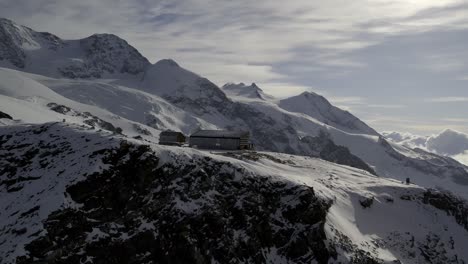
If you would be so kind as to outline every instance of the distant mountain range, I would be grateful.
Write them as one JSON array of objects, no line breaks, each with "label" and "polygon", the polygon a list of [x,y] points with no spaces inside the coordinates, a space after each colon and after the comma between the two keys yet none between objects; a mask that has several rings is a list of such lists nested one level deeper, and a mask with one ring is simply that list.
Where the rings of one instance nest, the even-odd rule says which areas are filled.
[{"label": "distant mountain range", "polygon": [[[0,19],[0,155],[4,158],[0,172],[1,209],[10,208],[0,218],[0,234],[16,241],[32,253],[28,257],[18,258],[18,263],[33,263],[33,257],[47,259],[49,249],[58,257],[64,249],[57,245],[63,242],[70,251],[62,256],[70,263],[80,263],[81,259],[72,258],[84,244],[108,239],[113,229],[109,226],[126,220],[117,211],[105,228],[92,224],[90,218],[96,217],[105,222],[101,209],[109,200],[94,200],[95,191],[89,188],[124,188],[125,184],[107,182],[99,177],[120,176],[125,155],[151,162],[157,160],[170,172],[158,171],[160,176],[183,181],[184,177],[202,177],[190,173],[190,168],[206,172],[203,177],[224,177],[224,173],[246,180],[241,187],[246,189],[252,175],[275,176],[264,183],[253,181],[258,188],[276,188],[269,194],[252,189],[245,193],[229,180],[224,183],[234,196],[210,194],[203,186],[211,186],[213,192],[223,193],[223,188],[212,181],[190,183],[203,190],[204,207],[195,213],[191,210],[198,206],[197,194],[184,198],[174,189],[162,196],[157,196],[158,188],[153,178],[143,178],[123,192],[129,194],[123,198],[110,197],[114,209],[120,206],[131,206],[126,201],[134,191],[144,192],[146,196],[136,197],[138,206],[159,206],[146,201],[152,197],[182,206],[190,224],[199,223],[196,217],[205,212],[211,207],[222,208],[213,197],[223,198],[227,204],[245,194],[248,200],[257,201],[257,195],[274,195],[274,204],[255,204],[254,210],[280,206],[277,213],[289,219],[281,228],[299,228],[305,219],[310,219],[306,226],[310,228],[316,224],[317,232],[308,235],[329,242],[316,244],[304,237],[295,254],[293,244],[279,243],[267,244],[271,239],[257,238],[255,244],[269,252],[258,257],[250,251],[255,247],[243,246],[234,249],[241,258],[236,262],[266,262],[266,256],[282,258],[286,262],[309,263],[313,260],[324,264],[330,258],[343,261],[354,257],[356,263],[373,263],[400,259],[407,263],[432,263],[423,255],[446,250],[440,263],[458,263],[467,254],[458,247],[468,241],[465,205],[460,197],[468,198],[468,168],[453,159],[391,142],[349,112],[334,106],[323,96],[310,92],[280,100],[267,94],[255,84],[250,85],[230,83],[220,88],[208,79],[183,68],[173,60],[165,59],[152,64],[123,39],[111,34],[98,34],[79,40],[63,40],[49,33],[38,32],[5,19]],[[257,151],[254,157],[230,153],[221,155],[184,148],[157,146],[159,132],[168,129],[190,133],[199,129],[248,130]],[[342,221],[332,216],[353,217],[374,217],[381,220],[391,212],[394,203],[403,206],[408,202],[413,210],[428,210],[427,214],[417,211],[415,218],[436,217],[438,228],[452,221],[448,234],[432,233],[429,228],[412,226],[420,232],[412,238],[404,234],[392,233],[392,242],[388,237],[394,230],[383,228],[362,219]],[[171,230],[141,210],[134,207],[135,215],[141,216],[141,221],[133,224],[146,227],[140,230],[135,225],[118,232],[163,231],[175,241],[198,241],[199,237],[173,237],[188,230]],[[78,217],[85,217],[83,230],[77,230],[77,235],[88,235],[89,240],[78,236],[75,249],[71,237],[60,241],[50,236],[42,243],[40,236],[59,230],[57,236],[68,234],[65,226],[52,226],[55,220],[50,214],[56,210],[62,210],[53,217],[66,217],[71,224]],[[14,243],[0,241],[0,253],[8,262],[25,252],[25,248],[13,249]],[[247,229],[248,223],[218,222],[213,218],[214,225],[228,225],[239,239],[252,229]],[[204,260],[214,243],[203,248],[187,246],[192,261],[199,258]],[[50,208],[29,219],[28,213],[35,214],[34,208],[48,201],[47,187],[55,193]],[[421,243],[420,248],[424,248],[426,235],[438,245],[425,252],[404,249],[410,244]],[[387,237],[369,238],[363,229],[360,236],[352,236],[351,230],[359,229],[358,224],[369,224],[371,231]],[[178,210],[151,207],[155,215],[168,211],[167,221],[177,222]],[[289,214],[288,195],[297,199],[306,199],[307,205],[292,204],[299,212]],[[28,146],[46,146],[49,154],[29,152]],[[136,247],[129,232],[124,246],[111,239],[116,247]],[[293,241],[301,236],[285,231],[287,235],[274,238]],[[148,172],[132,163],[131,169],[143,177]],[[431,203],[433,195],[438,202],[445,199],[450,206],[439,208],[437,202]],[[137,250],[133,260],[140,264],[145,253]],[[461,228],[465,234],[456,236],[457,246],[447,246]],[[215,251],[214,260],[223,263],[223,251]],[[434,210],[442,210],[455,217],[439,217]],[[96,215],[78,208],[83,205],[90,210],[96,205]],[[169,247],[149,238],[148,242],[165,249]],[[14,197],[20,197],[30,208],[21,207]],[[389,212],[365,210],[376,202],[376,208]],[[123,155],[117,157],[111,149],[121,149]],[[408,178],[417,185],[401,185]],[[308,194],[298,189],[311,187],[313,191]],[[315,216],[309,205],[324,214]],[[42,176],[52,172],[59,180]],[[263,233],[272,234],[270,223]],[[325,240],[325,232],[337,239]],[[70,216],[64,210],[65,205],[70,207]],[[156,163],[151,163],[151,169],[158,170]],[[162,256],[155,252],[150,252],[151,257]],[[137,150],[146,143],[149,149]],[[425,188],[435,188],[443,193],[431,191]],[[29,167],[37,172],[19,169]],[[86,248],[87,254],[92,254],[92,249]],[[90,152],[79,147],[93,148]],[[162,186],[172,188],[166,181]],[[67,141],[74,142],[66,149]],[[357,210],[355,215],[346,210]],[[223,244],[232,238],[225,237]],[[242,208],[247,211],[247,201]],[[412,213],[408,208],[401,211]]]}]

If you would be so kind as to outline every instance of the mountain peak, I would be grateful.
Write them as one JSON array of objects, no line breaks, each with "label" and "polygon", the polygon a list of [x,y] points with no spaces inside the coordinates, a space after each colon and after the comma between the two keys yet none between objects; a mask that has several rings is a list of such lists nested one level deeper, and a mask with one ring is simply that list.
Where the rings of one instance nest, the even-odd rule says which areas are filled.
[{"label": "mountain peak", "polygon": [[36,39],[34,35],[34,31],[26,27],[20,26],[16,24],[12,21],[4,18],[0,18],[0,61],[1,65],[6,64],[8,66],[12,65],[18,68],[24,68],[26,64],[26,57],[25,50],[32,50],[40,48],[40,45]]},{"label": "mountain peak", "polygon": [[224,91],[228,94],[232,96],[249,99],[262,99],[260,100],[272,99],[273,97],[264,93],[262,89],[259,88],[256,84],[257,83],[253,83],[250,85],[246,85],[246,84],[242,82],[237,84],[233,83],[228,83],[226,84],[222,87]]},{"label": "mountain peak", "polygon": [[87,38],[91,37],[108,38],[121,39],[121,38],[114,34],[108,33],[95,33],[90,36]]},{"label": "mountain peak", "polygon": [[84,42],[97,42],[97,44],[102,45],[108,45],[113,43],[118,45],[121,47],[119,48],[125,47],[129,47],[133,49],[133,47],[125,40],[118,36],[114,34],[106,33],[96,33],[79,41]]},{"label": "mountain peak", "polygon": [[344,131],[356,133],[355,132],[365,133],[373,135],[377,135],[378,133],[356,117],[351,114],[350,113],[332,105],[326,98],[316,93],[308,91],[306,91],[298,95],[284,99],[279,102],[280,107],[288,111],[305,114],[318,120],[325,124],[333,126]]},{"label": "mountain peak", "polygon": [[308,97],[322,97],[322,96],[314,92],[309,91],[305,91],[300,94],[299,95],[299,96]]},{"label": "mountain peak", "polygon": [[164,66],[176,67],[180,67],[174,60],[170,59],[162,59],[155,63],[155,65]]},{"label": "mountain peak", "polygon": [[182,97],[189,97],[192,99],[200,97],[204,93],[211,89],[220,90],[214,84],[196,74],[181,67],[172,59],[162,59],[146,69],[142,82],[142,88],[145,90],[167,98]]},{"label": "mountain peak", "polygon": [[9,24],[9,25],[14,24],[15,24],[14,22],[6,18],[0,17],[0,25]]},{"label": "mountain peak", "polygon": [[313,102],[314,104],[318,103],[323,104],[323,105],[328,107],[332,107],[332,105],[326,98],[321,95],[314,92],[308,91],[304,91],[304,92],[297,96],[291,97],[292,98],[297,98],[301,97],[306,99],[309,102]]},{"label": "mountain peak", "polygon": [[115,49],[123,49],[138,53],[141,56],[138,51],[134,48],[125,40],[113,34],[103,33],[97,33],[99,34],[94,34],[86,38],[80,40],[80,44],[87,48],[98,49],[102,50],[109,49],[108,52],[111,53]]},{"label": "mountain peak", "polygon": [[24,26],[18,25],[12,21],[4,18],[0,18],[0,66],[15,69],[21,69],[28,72],[55,77],[80,78],[100,78],[107,75],[126,74],[135,75],[139,73],[143,73],[150,64],[150,62],[125,40],[113,34],[95,34],[83,39],[75,40],[63,40],[53,34],[45,32],[38,32]]}]

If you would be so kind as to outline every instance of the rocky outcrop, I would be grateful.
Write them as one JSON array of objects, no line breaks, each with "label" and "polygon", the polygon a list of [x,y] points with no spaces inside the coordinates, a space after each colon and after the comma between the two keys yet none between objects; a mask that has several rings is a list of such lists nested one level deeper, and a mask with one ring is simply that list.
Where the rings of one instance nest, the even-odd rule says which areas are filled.
[{"label": "rocky outcrop", "polygon": [[93,115],[88,112],[83,112],[83,113],[76,111],[71,108],[64,105],[60,105],[52,102],[47,104],[47,105],[51,110],[64,115],[67,116],[79,117],[83,119],[83,123],[84,123],[94,128],[98,128],[113,132],[119,134],[123,133],[121,127],[115,127],[112,123],[105,121],[98,117]]},{"label": "rocky outcrop", "polygon": [[13,119],[10,115],[1,111],[0,112],[0,120],[2,118],[9,119]]},{"label": "rocky outcrop", "polygon": [[[119,148],[97,153],[104,156],[103,161],[110,168],[100,173],[89,175],[86,180],[68,187],[67,192],[74,201],[82,205],[78,208],[68,208],[54,212],[44,223],[47,233],[26,246],[29,255],[18,259],[17,263],[84,263],[92,257],[94,263],[210,263],[214,261],[221,263],[265,263],[271,257],[278,257],[296,263],[327,263],[332,255],[325,242],[324,222],[330,202],[317,197],[313,189],[306,186],[275,181],[270,178],[256,177],[226,163],[203,158],[187,164],[159,164],[159,159],[147,146],[136,146],[123,142]],[[296,202],[288,203],[284,197]]]},{"label": "rocky outcrop", "polygon": [[[225,153],[226,158],[183,148],[151,147],[125,141],[106,132],[98,132],[87,127],[58,122],[39,125],[29,124],[0,127],[0,188],[1,194],[0,263],[95,263],[249,263],[269,263],[279,261],[290,263],[385,263],[381,258],[398,263],[464,263],[466,256],[463,252],[465,237],[454,235],[461,230],[458,226],[448,225],[453,217],[466,228],[466,203],[452,195],[405,185],[316,159],[264,152],[239,152]],[[359,228],[363,233],[376,228],[368,219],[383,219],[381,213],[388,214],[388,224],[380,225],[374,236],[364,241],[349,233],[347,228]],[[402,210],[405,218],[417,219],[409,230],[399,229],[400,217],[393,215]],[[349,217],[350,225],[334,221],[343,213],[342,219]],[[392,253],[390,260],[387,253],[381,255],[381,249]],[[405,200],[392,200],[403,195]]]},{"label": "rocky outcrop", "polygon": [[[52,34],[45,32],[37,32],[27,27],[16,24],[9,20],[0,18],[0,39],[2,39],[0,46],[0,61],[4,61],[17,68],[28,70],[30,66],[35,69],[41,64],[50,64],[50,67],[55,68],[46,72],[48,74],[56,75],[56,72],[65,77],[70,78],[100,78],[107,74],[126,74],[135,75],[144,72],[146,68],[150,65],[150,62],[144,57],[133,47],[124,40],[112,34],[96,34],[80,40],[63,40]],[[42,54],[39,56],[30,56],[38,52]],[[71,58],[69,54],[73,54]]]},{"label": "rocky outcrop", "polygon": [[113,74],[120,73],[135,74],[142,73],[151,63],[144,57],[133,47],[124,40],[112,34],[96,34],[87,38],[79,40],[79,44],[85,55],[85,57],[82,63],[74,64],[59,68],[59,70],[65,77],[72,78],[98,78],[103,77],[104,74]]},{"label": "rocky outcrop", "polygon": [[250,84],[252,85],[247,85],[243,83],[236,84],[234,83],[226,83],[221,89],[229,95],[232,96],[240,97],[246,99],[257,99],[264,100],[273,99],[273,97],[264,93],[265,92],[254,83]]},{"label": "rocky outcrop", "polygon": [[468,205],[467,201],[454,195],[450,193],[437,190],[433,189],[429,189],[422,195],[422,201],[427,204],[429,204],[445,212],[449,215],[453,216],[456,220],[458,224],[462,226],[468,231]]}]

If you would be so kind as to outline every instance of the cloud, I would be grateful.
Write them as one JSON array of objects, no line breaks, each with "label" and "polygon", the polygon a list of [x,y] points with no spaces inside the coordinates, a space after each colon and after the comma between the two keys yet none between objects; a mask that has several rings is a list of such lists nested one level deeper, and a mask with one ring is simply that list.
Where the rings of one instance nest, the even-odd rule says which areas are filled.
[{"label": "cloud", "polygon": [[341,108],[349,111],[354,110],[358,112],[363,109],[373,108],[376,109],[397,109],[404,108],[407,106],[400,104],[379,104],[371,103],[369,99],[367,98],[355,96],[341,97],[334,96],[330,96],[329,99],[332,103]]},{"label": "cloud", "polygon": [[[67,0],[60,1],[52,0],[1,0],[0,5],[0,16],[6,16],[21,23],[56,33],[65,38],[77,38],[84,37],[96,32],[110,32],[126,38],[146,55],[153,62],[161,58],[171,57],[188,65],[195,65],[194,70],[222,82],[237,81],[232,78],[248,79],[257,73],[261,79],[265,77],[265,71],[245,72],[235,75],[228,71],[213,71],[213,64],[234,68],[253,64],[266,65],[271,81],[278,76],[272,65],[293,60],[308,51],[315,55],[305,59],[327,68],[344,68],[349,69],[365,67],[366,63],[358,59],[348,56],[351,52],[368,48],[381,42],[387,31],[398,32],[403,30],[418,32],[417,28],[441,25],[455,25],[458,19],[447,21],[448,14],[458,14],[460,9],[450,8],[459,2],[454,0],[432,1],[402,1],[398,0],[384,1],[319,1],[295,0],[284,2],[271,0],[254,2],[245,0],[233,1],[198,0],[154,1],[145,0],[99,1],[85,0],[81,1]],[[283,76],[282,82],[286,82],[287,76]],[[429,18],[431,22],[420,23]],[[379,31],[376,27],[388,29]]]},{"label": "cloud", "polygon": [[427,102],[444,103],[462,102],[468,102],[468,97],[440,97],[436,98],[428,98],[424,100]]},{"label": "cloud", "polygon": [[438,134],[427,136],[421,136],[406,132],[390,132],[388,131],[382,132],[382,135],[391,141],[412,148],[421,148],[440,155],[449,156],[464,164],[468,165],[468,134],[463,133],[452,129],[446,129]]},{"label": "cloud", "polygon": [[364,104],[366,98],[354,96],[344,97],[336,97],[331,96],[333,97],[329,97],[329,99],[332,103],[337,104],[345,104],[356,105],[360,105]]},{"label": "cloud", "polygon": [[367,104],[366,107],[375,108],[385,108],[392,109],[403,108],[407,107],[407,106],[399,104]]},{"label": "cloud", "polygon": [[411,148],[421,148],[426,149],[426,145],[427,139],[429,137],[415,135],[411,133],[407,132],[393,132],[385,131],[381,133],[384,137],[385,137],[393,142],[401,144],[407,146]]},{"label": "cloud", "polygon": [[454,155],[463,154],[468,148],[468,135],[451,129],[448,129],[441,132],[440,134],[431,136],[427,139],[426,146],[428,150],[433,151],[440,154],[449,155]]},{"label": "cloud", "polygon": [[460,162],[468,166],[468,134],[449,129],[446,129],[438,134],[427,136],[421,136],[406,132],[385,131],[381,133],[384,137],[393,142],[412,148],[420,148],[437,154],[451,157]]},{"label": "cloud", "polygon": [[447,122],[460,123],[468,123],[468,118],[444,118],[443,121]]}]

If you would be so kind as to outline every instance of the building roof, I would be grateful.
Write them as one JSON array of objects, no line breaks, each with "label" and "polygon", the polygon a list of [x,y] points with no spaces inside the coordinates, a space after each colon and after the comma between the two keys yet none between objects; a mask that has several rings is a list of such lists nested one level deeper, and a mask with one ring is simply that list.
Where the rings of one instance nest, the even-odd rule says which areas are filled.
[{"label": "building roof", "polygon": [[164,131],[160,133],[160,136],[173,136],[184,135],[183,133],[174,131],[166,130],[168,131]]},{"label": "building roof", "polygon": [[195,137],[216,138],[239,138],[249,136],[249,132],[243,131],[237,131],[217,130],[199,130],[191,135],[190,137]]}]

